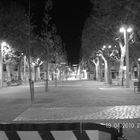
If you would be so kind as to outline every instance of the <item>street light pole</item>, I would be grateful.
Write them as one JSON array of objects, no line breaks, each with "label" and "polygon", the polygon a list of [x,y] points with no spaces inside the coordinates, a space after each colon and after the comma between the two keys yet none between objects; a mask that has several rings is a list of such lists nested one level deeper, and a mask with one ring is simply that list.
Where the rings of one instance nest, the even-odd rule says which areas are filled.
[{"label": "street light pole", "polygon": [[128,34],[126,30],[124,32],[125,36],[125,40],[126,50],[126,87],[129,88],[130,87],[129,82],[129,54],[128,41]]}]

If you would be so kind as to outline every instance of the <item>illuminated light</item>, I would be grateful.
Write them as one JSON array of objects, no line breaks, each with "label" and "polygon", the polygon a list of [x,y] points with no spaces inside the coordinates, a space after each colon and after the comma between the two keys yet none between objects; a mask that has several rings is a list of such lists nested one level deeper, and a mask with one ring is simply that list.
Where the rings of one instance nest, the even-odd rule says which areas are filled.
[{"label": "illuminated light", "polygon": [[128,33],[132,32],[132,28],[130,26],[127,30],[127,32],[130,32]]},{"label": "illuminated light", "polygon": [[104,45],[103,48],[104,49],[107,47]]},{"label": "illuminated light", "polygon": [[4,53],[5,54],[6,54],[11,51],[11,46],[10,48],[9,44],[7,44],[4,40],[1,44],[1,48]]},{"label": "illuminated light", "polygon": [[35,66],[35,64],[36,63],[32,62],[32,65]]},{"label": "illuminated light", "polygon": [[133,29],[130,27],[129,27],[126,29],[125,27],[121,27],[120,30],[120,32],[124,32],[127,31],[128,33],[132,32]]},{"label": "illuminated light", "polygon": [[63,65],[63,64],[67,64],[65,62],[61,62],[63,63],[59,63]]},{"label": "illuminated light", "polygon": [[140,61],[140,58],[138,58],[138,61]]},{"label": "illuminated light", "polygon": [[1,45],[2,47],[7,46],[7,43],[6,42],[2,42]]},{"label": "illuminated light", "polygon": [[119,31],[122,33],[125,32],[125,28],[123,27],[121,27]]},{"label": "illuminated light", "polygon": [[37,58],[37,62],[41,59]]},{"label": "illuminated light", "polygon": [[96,54],[96,56],[99,56],[99,54]]},{"label": "illuminated light", "polygon": [[43,61],[41,61],[39,65],[39,66],[43,64]]},{"label": "illuminated light", "polygon": [[109,45],[108,47],[110,50],[111,46],[111,45]]}]

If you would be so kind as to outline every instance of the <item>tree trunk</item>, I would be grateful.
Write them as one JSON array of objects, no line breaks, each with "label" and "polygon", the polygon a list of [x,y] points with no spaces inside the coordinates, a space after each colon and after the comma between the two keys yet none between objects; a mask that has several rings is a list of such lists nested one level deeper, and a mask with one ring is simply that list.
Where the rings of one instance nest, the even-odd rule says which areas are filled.
[{"label": "tree trunk", "polygon": [[57,87],[57,67],[55,62],[55,87]]},{"label": "tree trunk", "polygon": [[124,56],[121,56],[120,62],[119,75],[119,79],[120,85],[124,86],[123,85],[123,79],[124,81],[123,72],[124,60]]},{"label": "tree trunk", "polygon": [[8,64],[6,64],[7,77],[7,80],[10,81],[11,81],[11,76],[10,69],[10,65]]},{"label": "tree trunk", "polygon": [[104,78],[106,83],[108,83],[108,76],[109,78],[108,71],[108,63],[106,59],[103,55],[104,54],[101,55],[103,62],[104,60]]},{"label": "tree trunk", "polygon": [[31,59],[30,55],[28,59],[29,67],[29,79],[32,80],[32,72],[31,63]]},{"label": "tree trunk", "polygon": [[39,82],[41,78],[40,77],[40,67],[41,66],[37,67],[37,79]]},{"label": "tree trunk", "polygon": [[112,77],[111,64],[109,60],[107,64],[108,64],[108,84],[112,84]]},{"label": "tree trunk", "polygon": [[62,81],[62,67],[60,67],[60,81]]},{"label": "tree trunk", "polygon": [[96,68],[97,66],[96,71],[96,79],[99,80],[100,80],[100,65],[99,58],[97,58],[97,64]]},{"label": "tree trunk", "polygon": [[48,92],[48,60],[45,64],[45,71],[46,75],[45,82],[45,92]]},{"label": "tree trunk", "polygon": [[99,57],[99,61],[98,70],[98,80],[101,81],[102,81],[101,72],[101,59]]},{"label": "tree trunk", "polygon": [[21,81],[22,80],[21,75],[21,57],[18,64],[18,81]]},{"label": "tree trunk", "polygon": [[108,65],[106,60],[104,60],[104,66],[105,66],[104,70],[104,74],[105,82],[108,83]]},{"label": "tree trunk", "polygon": [[78,68],[78,72],[79,80],[81,80],[81,67],[79,66]]},{"label": "tree trunk", "polygon": [[130,69],[131,77],[129,78],[134,79],[134,74],[135,70],[134,72],[134,67],[136,63],[134,60],[130,65]]},{"label": "tree trunk", "polygon": [[103,64],[102,66],[103,62],[101,58],[100,61],[100,80],[103,81]]},{"label": "tree trunk", "polygon": [[96,73],[95,71],[96,79],[97,81],[98,79],[98,65],[97,64],[95,65]]},{"label": "tree trunk", "polygon": [[60,69],[58,67],[58,80],[60,80]]},{"label": "tree trunk", "polygon": [[40,81],[40,67],[39,66],[35,66],[34,69],[34,78],[35,82]]},{"label": "tree trunk", "polygon": [[24,81],[25,83],[27,79],[26,76],[27,78],[26,67],[26,56],[24,56],[24,64],[23,73]]},{"label": "tree trunk", "polygon": [[109,61],[106,60],[104,61],[105,65],[105,82],[109,84],[112,84],[112,77],[111,66]]},{"label": "tree trunk", "polygon": [[29,68],[29,79],[30,91],[31,97],[31,101],[34,101],[34,82],[32,80],[32,74],[31,61],[31,56],[28,56],[28,60]]},{"label": "tree trunk", "polygon": [[36,83],[37,79],[37,68],[38,67],[34,66],[34,80]]}]

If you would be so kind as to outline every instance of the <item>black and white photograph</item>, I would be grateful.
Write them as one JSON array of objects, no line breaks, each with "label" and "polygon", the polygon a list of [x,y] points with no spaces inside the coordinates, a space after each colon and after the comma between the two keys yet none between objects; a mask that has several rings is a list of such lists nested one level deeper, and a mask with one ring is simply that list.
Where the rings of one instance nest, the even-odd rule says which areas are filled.
[{"label": "black and white photograph", "polygon": [[0,140],[139,140],[140,136],[140,0],[0,0]]}]

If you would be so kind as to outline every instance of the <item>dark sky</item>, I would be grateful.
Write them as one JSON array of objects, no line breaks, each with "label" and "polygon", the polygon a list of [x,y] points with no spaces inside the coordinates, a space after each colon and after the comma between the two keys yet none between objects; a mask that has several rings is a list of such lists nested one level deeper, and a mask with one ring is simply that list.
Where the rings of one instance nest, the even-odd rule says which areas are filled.
[{"label": "dark sky", "polygon": [[68,54],[68,59],[70,63],[78,63],[80,52],[81,43],[81,39],[82,29],[85,21],[92,7],[91,2],[90,4],[89,0],[53,0],[53,18],[58,30],[58,31],[62,37],[63,40],[66,44],[66,50]]},{"label": "dark sky", "polygon": [[[52,18],[57,28],[58,34],[60,34],[64,43],[66,44],[66,46],[65,48],[68,55],[68,60],[71,64],[78,63],[80,54],[81,42],[82,29],[84,25],[84,23],[89,14],[90,11],[92,7],[92,5],[90,2],[90,0],[52,0],[53,2],[53,8],[51,12]],[[38,22],[41,22],[42,10],[43,9],[45,0],[30,0],[32,8],[32,11],[33,9],[35,13],[35,17]],[[20,2],[24,3],[27,7],[28,5],[29,0],[20,0]],[[18,2],[19,2],[19,0],[15,0]]]}]

